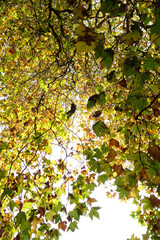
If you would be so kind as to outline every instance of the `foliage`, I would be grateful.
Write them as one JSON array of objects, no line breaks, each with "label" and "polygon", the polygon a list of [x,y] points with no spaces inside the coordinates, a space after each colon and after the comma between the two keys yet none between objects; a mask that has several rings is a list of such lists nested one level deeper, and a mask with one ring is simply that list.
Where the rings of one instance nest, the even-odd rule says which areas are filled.
[{"label": "foliage", "polygon": [[[4,240],[11,239],[17,240],[22,239],[58,239],[62,231],[76,230],[80,216],[99,217],[96,199],[90,195],[99,184],[106,184],[111,181],[116,187],[116,192],[107,192],[107,196],[113,197],[118,193],[120,199],[126,199],[133,198],[138,210],[130,214],[142,224],[147,226],[147,232],[142,239],[160,239],[160,231],[160,107],[159,103],[160,89],[160,22],[159,18],[160,10],[160,4],[158,0],[145,1],[131,0],[105,0],[99,1],[61,0],[11,0],[0,2],[0,16],[1,20],[0,33],[0,91],[0,121],[1,125],[0,140],[0,214],[1,218],[0,227],[0,238]],[[137,239],[133,234],[131,239]]]}]

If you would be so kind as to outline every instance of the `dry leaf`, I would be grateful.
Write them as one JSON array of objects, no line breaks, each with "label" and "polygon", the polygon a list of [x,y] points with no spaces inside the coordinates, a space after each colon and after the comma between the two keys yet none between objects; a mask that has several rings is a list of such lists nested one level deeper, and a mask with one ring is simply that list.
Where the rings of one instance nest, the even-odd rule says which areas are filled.
[{"label": "dry leaf", "polygon": [[160,163],[160,147],[155,144],[154,145],[150,145],[148,149],[149,156],[150,155],[153,159],[154,161],[158,160]]},{"label": "dry leaf", "polygon": [[126,80],[124,79],[118,82],[118,83],[121,87],[126,88],[127,87],[126,82]]},{"label": "dry leaf", "polygon": [[160,200],[153,195],[151,195],[150,198],[149,198],[152,206],[155,207],[159,208],[160,206]]},{"label": "dry leaf", "polygon": [[93,115],[93,117],[97,118],[98,117],[103,113],[101,112],[103,111],[100,110],[96,111]]},{"label": "dry leaf", "polygon": [[109,143],[109,147],[110,147],[114,146],[118,148],[119,146],[119,142],[115,139],[110,139]]},{"label": "dry leaf", "polygon": [[64,222],[59,222],[58,225],[58,229],[62,229],[64,232],[67,226],[67,221],[62,221]]},{"label": "dry leaf", "polygon": [[45,208],[41,207],[39,207],[38,210],[40,214],[40,218],[45,215]]},{"label": "dry leaf", "polygon": [[117,172],[118,177],[119,176],[123,174],[124,170],[122,164],[118,165],[114,164],[113,169],[116,173]]},{"label": "dry leaf", "polygon": [[97,202],[98,201],[94,198],[88,198],[87,201],[87,203],[91,206],[93,202]]}]

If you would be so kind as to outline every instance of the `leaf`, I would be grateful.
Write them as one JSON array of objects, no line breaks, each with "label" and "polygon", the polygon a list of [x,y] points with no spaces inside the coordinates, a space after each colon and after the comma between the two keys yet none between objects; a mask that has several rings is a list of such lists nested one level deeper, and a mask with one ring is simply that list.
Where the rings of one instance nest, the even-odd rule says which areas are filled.
[{"label": "leaf", "polygon": [[158,86],[154,84],[150,84],[150,86],[149,86],[154,93],[158,94],[160,90]]},{"label": "leaf", "polygon": [[152,207],[150,199],[148,197],[144,197],[141,201],[143,204],[143,209],[144,211],[148,209],[152,209]]},{"label": "leaf", "polygon": [[101,112],[103,111],[100,110],[96,111],[93,115],[93,117],[97,118],[98,117],[103,113]]},{"label": "leaf", "polygon": [[123,78],[122,80],[117,83],[122,87],[125,88],[127,87],[126,80]]},{"label": "leaf", "polygon": [[105,136],[105,134],[109,134],[109,129],[105,124],[105,123],[100,120],[94,124],[92,128],[93,128],[93,130],[98,137]]},{"label": "leaf", "polygon": [[5,171],[0,169],[0,179],[1,179],[5,178],[6,174],[6,172]]},{"label": "leaf", "polygon": [[74,12],[74,17],[77,21],[77,19],[82,19],[83,21],[84,17],[87,17],[88,15],[86,8],[85,9],[82,5],[81,7],[81,4],[79,4],[78,8],[74,10],[73,14]]},{"label": "leaf", "polygon": [[16,217],[16,225],[18,226],[22,224],[26,221],[26,216],[25,212],[19,212]]},{"label": "leaf", "polygon": [[116,151],[113,151],[115,150],[111,148],[108,154],[107,159],[108,164],[109,163],[113,161],[117,155]]},{"label": "leaf", "polygon": [[68,214],[72,220],[73,218],[78,221],[79,221],[81,214],[82,216],[82,211],[81,213],[80,209],[76,209],[78,208],[74,209],[74,210],[69,212]]},{"label": "leaf", "polygon": [[113,170],[117,173],[117,176],[119,176],[123,174],[124,170],[123,166],[121,165],[123,164],[118,165],[114,164],[113,166]]},{"label": "leaf", "polygon": [[92,203],[96,202],[98,201],[94,198],[90,198],[90,196],[87,200],[87,202],[91,207]]},{"label": "leaf", "polygon": [[62,221],[64,222],[59,222],[58,225],[58,229],[63,229],[61,230],[65,231],[67,227],[67,221]]},{"label": "leaf", "polygon": [[90,213],[89,212],[89,217],[90,217],[92,221],[94,216],[95,217],[99,219],[99,213],[100,212],[96,211],[100,209],[100,207],[92,207]]},{"label": "leaf", "polygon": [[152,157],[155,162],[156,160],[160,162],[160,147],[155,144],[151,145],[151,143],[148,149],[148,152],[151,157]]},{"label": "leaf", "polygon": [[80,37],[84,37],[89,30],[88,26],[87,28],[83,23],[80,23],[76,29],[75,32],[75,34],[79,36]]},{"label": "leaf", "polygon": [[119,147],[119,142],[115,139],[110,139],[109,143],[109,147],[113,147],[112,146],[119,148],[120,146]]},{"label": "leaf", "polygon": [[78,228],[77,223],[78,222],[75,221],[71,222],[68,229],[70,229],[73,233],[77,227],[78,230]]},{"label": "leaf", "polygon": [[79,54],[84,52],[88,53],[86,52],[90,52],[95,49],[96,45],[96,43],[91,39],[93,38],[84,38],[83,41],[79,41],[75,44],[76,50],[77,53]]},{"label": "leaf", "polygon": [[0,142],[0,152],[4,149],[8,149],[8,146],[7,142]]},{"label": "leaf", "polygon": [[95,187],[96,187],[98,186],[94,183],[90,183],[88,184],[88,188],[90,191],[94,191]]},{"label": "leaf", "polygon": [[105,96],[105,92],[103,90],[99,95],[99,103],[102,108],[103,106],[104,105],[106,101]]},{"label": "leaf", "polygon": [[104,184],[107,180],[108,178],[108,175],[106,174],[101,174],[103,175],[99,175],[98,178],[98,182],[102,183],[101,182]]},{"label": "leaf", "polygon": [[75,113],[76,109],[76,105],[73,103],[72,102],[71,107],[70,111],[69,111],[65,114],[67,114],[67,119],[68,119]]},{"label": "leaf", "polygon": [[132,188],[127,188],[128,193],[127,196],[128,199],[133,198],[138,198],[139,196],[139,192],[137,188],[135,187],[130,187]]},{"label": "leaf", "polygon": [[149,199],[150,201],[152,206],[155,207],[160,208],[160,200],[157,198],[152,194]]},{"label": "leaf", "polygon": [[27,231],[31,229],[31,224],[27,221],[26,221],[22,223],[21,227],[20,227],[22,231]]},{"label": "leaf", "polygon": [[95,106],[96,104],[99,100],[99,95],[97,94],[95,94],[91,96],[88,100],[87,104],[87,108],[88,110]]},{"label": "leaf", "polygon": [[102,55],[102,59],[101,63],[109,70],[112,64],[113,60],[114,53],[112,49],[107,49],[103,51]]}]

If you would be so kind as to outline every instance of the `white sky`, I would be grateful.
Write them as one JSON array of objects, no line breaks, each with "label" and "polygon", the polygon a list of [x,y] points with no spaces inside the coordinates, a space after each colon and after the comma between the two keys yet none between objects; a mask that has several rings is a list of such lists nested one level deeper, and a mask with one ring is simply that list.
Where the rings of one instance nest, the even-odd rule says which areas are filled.
[{"label": "white sky", "polygon": [[99,201],[95,205],[102,207],[99,211],[100,215],[100,220],[96,218],[93,218],[93,222],[89,217],[81,217],[80,221],[78,225],[79,229],[74,232],[69,231],[69,232],[62,233],[62,235],[59,240],[98,240],[96,239],[103,240],[125,240],[128,238],[130,238],[133,233],[142,240],[141,235],[145,233],[145,228],[138,224],[138,221],[133,219],[129,216],[132,210],[136,210],[136,206],[132,204],[132,199],[127,202],[129,203],[121,202],[117,198],[111,199],[106,198],[106,192],[104,188],[105,187],[101,187],[97,190],[93,196]]}]

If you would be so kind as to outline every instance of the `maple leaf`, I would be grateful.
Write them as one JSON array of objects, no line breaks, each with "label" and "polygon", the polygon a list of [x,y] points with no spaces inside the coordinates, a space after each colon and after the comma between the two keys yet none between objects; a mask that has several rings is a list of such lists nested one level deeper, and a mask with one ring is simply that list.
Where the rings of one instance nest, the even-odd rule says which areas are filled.
[{"label": "maple leaf", "polygon": [[63,230],[64,232],[66,230],[67,226],[67,221],[62,221],[64,222],[59,222],[58,224],[58,228]]}]

